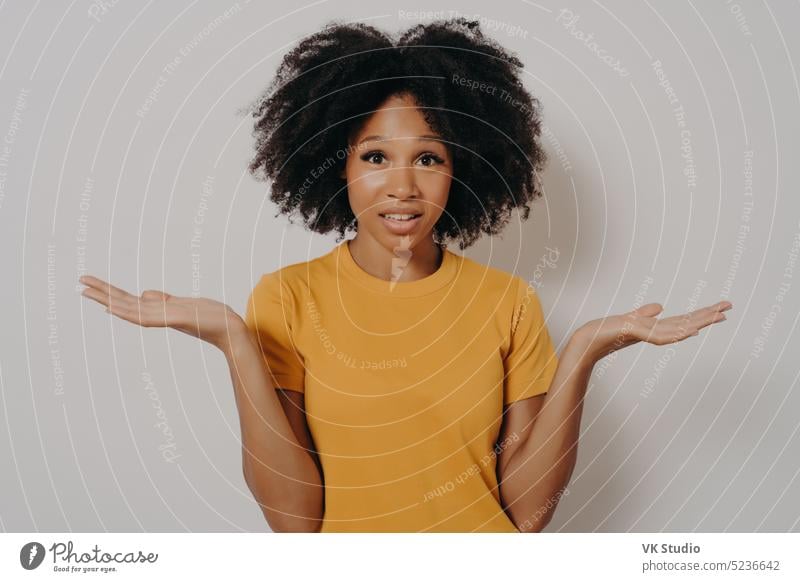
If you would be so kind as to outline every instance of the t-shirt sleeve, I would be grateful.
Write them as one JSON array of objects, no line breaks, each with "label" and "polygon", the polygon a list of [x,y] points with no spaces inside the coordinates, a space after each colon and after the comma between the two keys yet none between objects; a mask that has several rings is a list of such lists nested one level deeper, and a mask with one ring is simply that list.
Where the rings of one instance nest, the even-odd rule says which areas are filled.
[{"label": "t-shirt sleeve", "polygon": [[293,298],[281,281],[280,275],[276,272],[262,277],[249,296],[246,309],[245,322],[247,326],[256,337],[266,362],[274,387],[304,392],[304,361],[296,346],[293,333],[295,314]]},{"label": "t-shirt sleeve", "polygon": [[503,401],[507,404],[548,392],[558,365],[558,357],[546,326],[543,311],[535,288],[517,276],[517,288],[509,347],[504,360],[505,379]]}]

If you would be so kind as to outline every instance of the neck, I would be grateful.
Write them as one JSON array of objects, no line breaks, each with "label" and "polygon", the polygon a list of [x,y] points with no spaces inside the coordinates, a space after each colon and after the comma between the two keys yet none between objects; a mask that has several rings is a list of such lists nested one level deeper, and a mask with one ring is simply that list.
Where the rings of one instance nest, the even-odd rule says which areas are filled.
[{"label": "neck", "polygon": [[404,282],[410,282],[430,276],[438,270],[443,260],[444,249],[433,241],[432,234],[415,244],[411,243],[407,237],[398,237],[395,246],[387,246],[373,238],[357,234],[349,243],[350,254],[359,267],[371,275],[387,281]]}]

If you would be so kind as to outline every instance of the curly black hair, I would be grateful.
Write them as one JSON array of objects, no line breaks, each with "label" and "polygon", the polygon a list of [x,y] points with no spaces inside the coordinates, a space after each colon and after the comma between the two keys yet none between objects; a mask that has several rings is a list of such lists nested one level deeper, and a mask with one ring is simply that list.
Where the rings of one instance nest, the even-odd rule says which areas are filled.
[{"label": "curly black hair", "polygon": [[256,152],[248,168],[256,178],[272,181],[271,199],[285,215],[301,214],[307,229],[323,234],[336,230],[341,241],[348,230],[357,230],[357,222],[348,202],[346,182],[341,176],[351,140],[369,116],[392,95],[412,95],[430,127],[440,135],[453,154],[454,175],[446,208],[433,230],[437,241],[458,240],[461,250],[473,244],[482,232],[491,235],[499,233],[510,219],[513,208],[520,208],[523,220],[528,218],[532,201],[542,195],[537,178],[547,159],[538,140],[541,128],[540,103],[524,87],[518,75],[523,63],[481,32],[478,22],[460,18],[417,25],[402,33],[397,40],[369,25],[335,22],[305,39],[286,54],[272,83],[251,109],[255,121]]}]

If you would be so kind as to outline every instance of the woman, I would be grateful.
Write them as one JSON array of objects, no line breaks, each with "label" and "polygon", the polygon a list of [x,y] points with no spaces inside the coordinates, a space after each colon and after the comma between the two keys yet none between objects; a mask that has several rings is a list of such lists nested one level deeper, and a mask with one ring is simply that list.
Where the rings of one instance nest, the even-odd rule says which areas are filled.
[{"label": "woman", "polygon": [[608,353],[641,341],[662,345],[680,341],[721,320],[732,305],[727,301],[684,315],[656,320],[663,307],[654,303],[625,314],[591,321],[572,334],[557,357],[535,291],[524,280],[450,252],[444,241],[457,240],[463,250],[483,234],[499,234],[516,207],[527,219],[531,202],[542,193],[535,179],[544,164],[538,102],[524,88],[518,76],[522,63],[482,35],[477,24],[459,19],[413,27],[397,40],[365,25],[332,25],[306,39],[285,56],[274,82],[254,109],[257,149],[249,170],[272,182],[271,198],[286,215],[300,214],[313,232],[357,233],[321,257],[264,275],[251,294],[244,319],[222,303],[146,291],[138,298],[93,277],[82,277],[86,296],[107,306],[110,313],[142,326],[169,326],[219,346],[229,362],[241,422],[244,477],[273,531],[540,531],[549,521],[575,466],[583,397],[593,365]]}]

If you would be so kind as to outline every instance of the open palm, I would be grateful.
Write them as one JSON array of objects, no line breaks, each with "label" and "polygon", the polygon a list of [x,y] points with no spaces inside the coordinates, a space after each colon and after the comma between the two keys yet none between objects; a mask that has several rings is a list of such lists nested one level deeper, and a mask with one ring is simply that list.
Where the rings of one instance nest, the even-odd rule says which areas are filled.
[{"label": "open palm", "polygon": [[712,324],[727,320],[723,312],[733,308],[730,302],[724,301],[685,314],[659,319],[655,317],[663,310],[663,306],[657,303],[646,304],[635,310],[624,314],[611,316],[591,321],[582,326],[580,330],[587,349],[597,360],[617,350],[643,341],[657,345],[663,345],[678,342],[699,334],[700,329]]},{"label": "open palm", "polygon": [[201,339],[221,348],[233,330],[240,331],[244,326],[243,319],[228,306],[220,302],[205,298],[195,298],[177,297],[161,291],[151,290],[145,291],[139,296],[133,295],[93,276],[83,276],[78,280],[88,287],[82,291],[82,295],[98,302],[106,307],[106,311],[120,318],[144,327],[169,327]]}]

